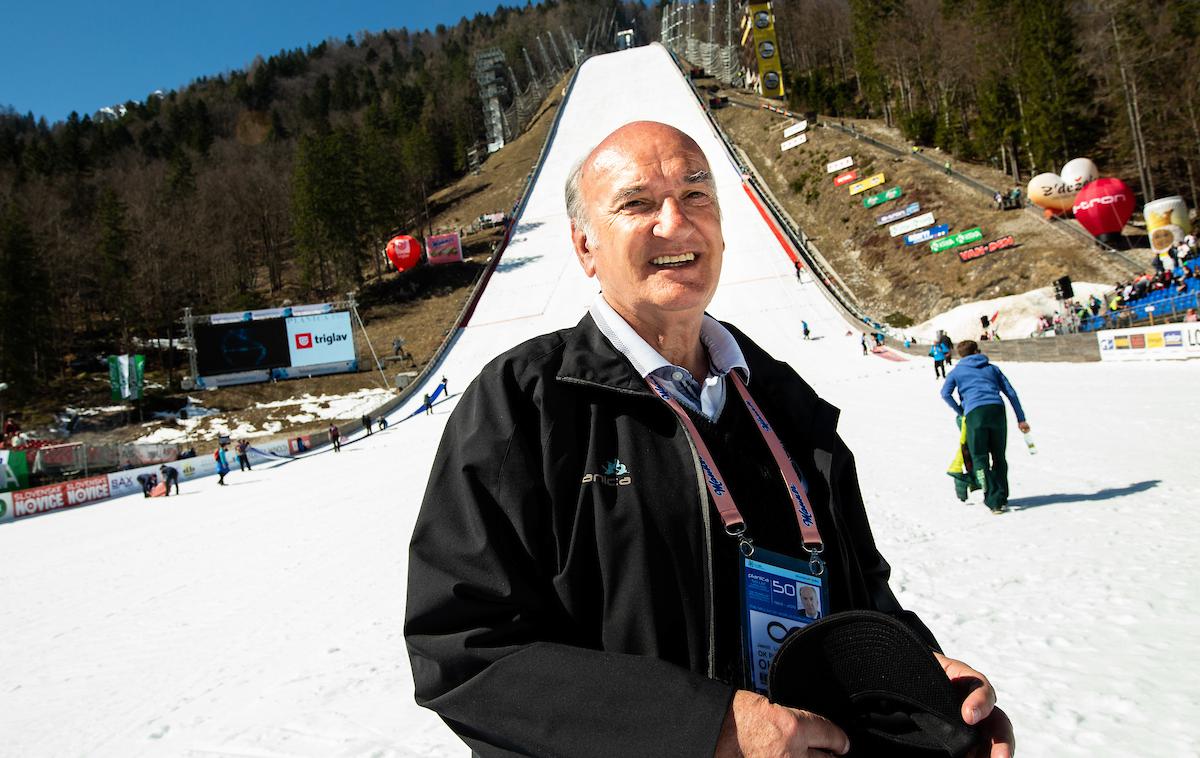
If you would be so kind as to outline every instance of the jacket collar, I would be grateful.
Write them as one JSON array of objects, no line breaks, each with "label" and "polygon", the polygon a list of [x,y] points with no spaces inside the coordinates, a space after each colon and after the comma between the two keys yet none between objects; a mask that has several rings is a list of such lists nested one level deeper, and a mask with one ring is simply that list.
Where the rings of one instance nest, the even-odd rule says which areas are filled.
[{"label": "jacket collar", "polygon": [[[733,325],[722,322],[736,340],[749,369],[750,376],[746,386],[754,393],[763,393],[760,401],[778,392],[784,393],[778,409],[788,415],[786,422],[795,425],[806,434],[815,433],[820,437],[833,436],[840,411],[822,399],[787,365],[773,358]],[[562,362],[555,378],[561,381],[590,384],[620,391],[654,397],[644,380],[630,361],[607,339],[588,312],[575,327],[565,331]],[[833,439],[813,439],[814,443],[822,446],[833,445]]]}]

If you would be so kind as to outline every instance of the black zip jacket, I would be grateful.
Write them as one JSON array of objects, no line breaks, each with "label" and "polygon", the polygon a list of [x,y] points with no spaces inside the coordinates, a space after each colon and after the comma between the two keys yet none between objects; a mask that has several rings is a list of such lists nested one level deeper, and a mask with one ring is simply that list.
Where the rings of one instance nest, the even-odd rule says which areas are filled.
[{"label": "black zip jacket", "polygon": [[[714,677],[713,572],[737,570],[713,554],[729,552],[688,437],[674,412],[657,397],[587,315],[576,327],[532,339],[491,362],[465,392],[446,426],[412,538],[405,631],[419,703],[436,711],[475,752],[484,756],[711,756],[735,687]],[[750,366],[750,389],[805,478],[827,554],[832,609],[871,609],[897,615],[937,648],[936,642],[915,615],[902,610],[887,584],[890,569],[875,547],[862,502],[852,455],[836,433],[837,409],[824,401],[787,365],[774,359],[728,324]]]}]

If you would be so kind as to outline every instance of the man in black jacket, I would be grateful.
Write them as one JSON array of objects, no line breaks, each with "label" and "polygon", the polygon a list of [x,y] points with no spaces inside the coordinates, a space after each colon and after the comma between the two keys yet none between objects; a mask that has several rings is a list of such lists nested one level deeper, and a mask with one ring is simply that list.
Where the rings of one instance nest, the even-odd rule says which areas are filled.
[{"label": "man in black jacket", "polygon": [[[757,547],[797,556],[802,530],[758,423],[733,392],[735,370],[798,468],[822,534],[830,611],[871,609],[893,614],[939,650],[924,624],[900,607],[887,585],[890,569],[875,547],[863,508],[852,455],[836,432],[837,409],[820,399],[789,366],[773,359],[740,332],[704,314],[717,286],[724,247],[717,200],[708,162],[694,140],[666,125],[639,121],[616,130],[573,169],[566,188],[574,249],[587,276],[598,276],[603,289],[578,326],[533,339],[492,361],[464,393],[445,430],[411,542],[406,632],[419,703],[434,709],[478,755],[649,756],[827,755],[848,750],[846,734],[821,716],[773,704],[748,688],[739,606],[738,541],[726,534],[714,510],[697,446],[702,441],[723,474]],[[949,677],[978,683],[963,705],[964,719],[983,723],[997,758],[1011,754],[1011,728],[983,674],[937,653]],[[696,441],[665,399],[669,394],[701,439]]]}]

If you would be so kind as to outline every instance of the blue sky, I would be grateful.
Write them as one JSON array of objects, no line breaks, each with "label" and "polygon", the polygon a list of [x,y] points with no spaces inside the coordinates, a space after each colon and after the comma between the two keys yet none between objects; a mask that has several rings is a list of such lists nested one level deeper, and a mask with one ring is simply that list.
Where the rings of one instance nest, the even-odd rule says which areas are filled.
[{"label": "blue sky", "polygon": [[64,119],[73,110],[89,115],[101,107],[131,99],[142,100],[155,89],[174,90],[196,78],[246,66],[258,54],[266,55],[366,30],[407,27],[412,31],[457,23],[460,18],[494,10],[499,5],[524,5],[526,0],[366,0],[241,0],[164,1],[122,0],[112,3],[74,1],[12,0],[0,14],[0,106],[11,106],[22,115],[29,111],[52,122]]}]

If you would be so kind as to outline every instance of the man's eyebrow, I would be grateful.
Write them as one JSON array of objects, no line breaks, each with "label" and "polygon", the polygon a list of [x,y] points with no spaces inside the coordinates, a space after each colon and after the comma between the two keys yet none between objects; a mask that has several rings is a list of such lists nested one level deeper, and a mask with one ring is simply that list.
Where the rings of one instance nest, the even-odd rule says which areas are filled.
[{"label": "man's eyebrow", "polygon": [[711,184],[713,180],[710,171],[701,169],[685,177],[685,182],[691,184]]},{"label": "man's eyebrow", "polygon": [[641,185],[632,185],[621,189],[614,194],[613,199],[613,203],[618,203],[628,198],[642,193],[645,189],[645,187]]}]

